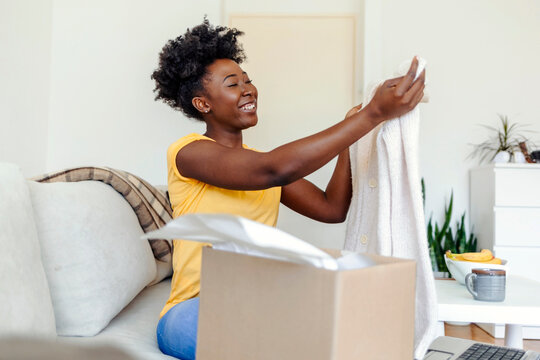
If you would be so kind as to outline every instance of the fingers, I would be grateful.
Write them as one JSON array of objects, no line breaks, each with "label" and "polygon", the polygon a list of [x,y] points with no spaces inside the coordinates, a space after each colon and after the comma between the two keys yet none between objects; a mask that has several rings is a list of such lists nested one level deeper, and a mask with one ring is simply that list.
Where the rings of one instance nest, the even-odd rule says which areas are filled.
[{"label": "fingers", "polygon": [[420,102],[424,96],[424,92],[425,84],[420,91],[416,94],[411,103],[411,109],[414,109]]},{"label": "fingers", "polygon": [[402,101],[403,103],[407,103],[414,99],[416,95],[419,91],[422,91],[425,85],[425,68],[420,75],[410,88],[407,91],[403,97]]},{"label": "fingers", "polygon": [[350,109],[347,113],[345,117],[347,118],[348,117],[353,115],[361,110],[362,106],[362,104],[360,104]]},{"label": "fingers", "polygon": [[355,109],[353,110],[360,111],[362,107],[362,103],[360,103],[360,104],[352,108]]},{"label": "fingers", "polygon": [[395,87],[403,78],[403,76],[400,76],[400,77],[389,79],[384,82],[384,86],[387,88]]},{"label": "fingers", "polygon": [[424,68],[416,80],[416,81],[420,80],[423,84],[425,81],[425,75],[426,71],[425,68]]},{"label": "fingers", "polygon": [[418,67],[418,61],[417,57],[414,57],[414,58],[409,69],[407,73],[396,86],[396,95],[399,96],[403,96],[411,86],[414,80]]},{"label": "fingers", "polygon": [[368,105],[374,118],[385,120],[397,117],[412,110],[424,96],[423,92],[425,85],[425,79],[426,73],[424,68],[415,81],[419,63],[418,58],[414,57],[410,67],[406,75],[401,77],[386,80],[384,84],[378,88],[374,96]]}]

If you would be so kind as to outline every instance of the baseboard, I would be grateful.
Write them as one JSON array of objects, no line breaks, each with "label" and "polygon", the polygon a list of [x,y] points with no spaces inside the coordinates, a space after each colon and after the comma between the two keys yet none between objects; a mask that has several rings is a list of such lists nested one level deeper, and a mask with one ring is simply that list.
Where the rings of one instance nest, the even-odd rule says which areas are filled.
[{"label": "baseboard", "polygon": [[[505,328],[504,324],[496,324],[480,323],[476,323],[477,327],[478,326],[495,338],[505,338]],[[523,336],[524,339],[529,339],[536,340],[540,339],[540,326],[522,326]]]}]

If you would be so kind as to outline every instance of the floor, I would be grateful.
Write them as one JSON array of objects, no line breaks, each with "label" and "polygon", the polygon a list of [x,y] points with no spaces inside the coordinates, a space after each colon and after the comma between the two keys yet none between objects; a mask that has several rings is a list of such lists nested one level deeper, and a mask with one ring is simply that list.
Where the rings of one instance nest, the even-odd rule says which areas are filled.
[{"label": "floor", "polygon": [[[448,336],[460,338],[469,339],[481,342],[489,343],[504,346],[504,339],[496,339],[482,329],[477,326],[473,324],[466,326],[462,326],[450,325],[445,323],[445,335]],[[524,344],[523,346],[525,350],[532,350],[540,353],[540,340],[524,340]]]}]

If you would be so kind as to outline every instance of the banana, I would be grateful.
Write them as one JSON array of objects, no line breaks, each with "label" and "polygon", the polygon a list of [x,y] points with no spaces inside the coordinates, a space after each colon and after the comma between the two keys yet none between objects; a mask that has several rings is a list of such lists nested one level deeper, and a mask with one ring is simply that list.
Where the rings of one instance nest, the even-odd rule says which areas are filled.
[{"label": "banana", "polygon": [[455,261],[459,261],[476,262],[488,264],[502,264],[502,260],[499,258],[495,258],[490,250],[486,249],[483,249],[479,252],[474,252],[459,254],[453,254],[450,250],[446,251],[446,256],[450,259]]},{"label": "banana", "polygon": [[482,249],[480,253],[476,252],[470,253],[466,253],[462,254],[464,259],[468,261],[478,262],[482,262],[492,260],[494,257],[491,251],[487,249]]},{"label": "banana", "polygon": [[463,261],[467,261],[463,258],[462,254],[453,254],[449,249],[446,253],[447,258],[452,259],[450,260]]},{"label": "banana", "polygon": [[489,264],[495,264],[500,265],[502,264],[502,260],[499,258],[493,258],[493,259],[482,263]]}]

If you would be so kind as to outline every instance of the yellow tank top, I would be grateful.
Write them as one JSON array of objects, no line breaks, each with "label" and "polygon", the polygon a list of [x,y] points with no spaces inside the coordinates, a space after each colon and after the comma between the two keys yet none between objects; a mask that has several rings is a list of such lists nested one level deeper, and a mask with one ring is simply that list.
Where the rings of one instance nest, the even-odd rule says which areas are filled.
[{"label": "yellow tank top", "polygon": [[[275,226],[277,221],[281,192],[281,187],[252,191],[240,191],[224,189],[210,185],[194,179],[185,177],[180,174],[176,165],[176,157],[179,150],[193,141],[202,140],[213,140],[205,136],[197,134],[191,134],[181,138],[172,144],[167,150],[168,185],[169,195],[173,211],[173,217],[193,213],[223,213],[241,216],[271,226]],[[165,306],[161,312],[160,317],[175,305],[183,301],[198,296],[200,289],[200,276],[202,248],[210,245],[196,242],[181,240],[173,240],[173,273],[170,296]]]}]

